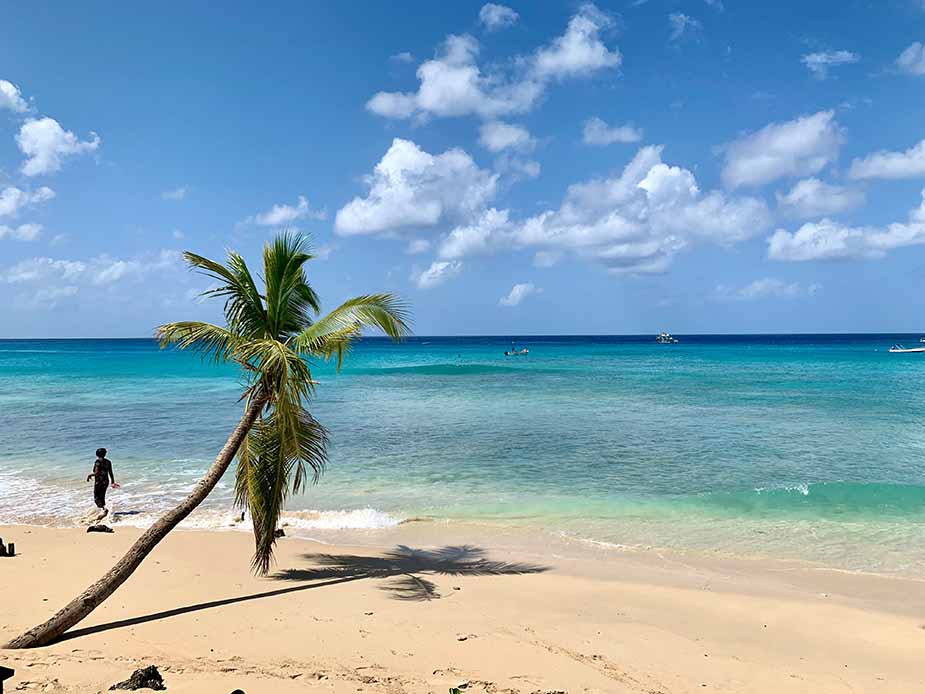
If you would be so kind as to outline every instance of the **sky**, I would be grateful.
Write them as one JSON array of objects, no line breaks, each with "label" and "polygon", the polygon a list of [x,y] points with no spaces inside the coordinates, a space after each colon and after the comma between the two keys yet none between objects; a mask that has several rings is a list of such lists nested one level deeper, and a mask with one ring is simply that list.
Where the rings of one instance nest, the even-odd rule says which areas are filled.
[{"label": "sky", "polygon": [[356,294],[395,291],[411,305],[416,334],[636,334],[640,333],[925,332],[925,1],[860,0],[760,3],[741,0],[640,0],[487,4],[461,1],[450,3],[314,2],[226,3],[218,13],[213,3],[4,3],[0,15],[0,337],[147,337],[159,323],[188,319],[221,320],[220,304],[198,297],[210,280],[187,270],[180,254],[187,249],[219,260],[232,247],[258,265],[262,245],[282,228],[309,235],[316,255],[307,269],[327,309]]}]

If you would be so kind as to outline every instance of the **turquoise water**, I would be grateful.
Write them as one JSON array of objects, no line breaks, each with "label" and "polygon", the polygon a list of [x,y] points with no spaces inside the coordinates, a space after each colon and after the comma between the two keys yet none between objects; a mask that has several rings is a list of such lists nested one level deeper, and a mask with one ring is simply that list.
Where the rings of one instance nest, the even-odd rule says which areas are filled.
[{"label": "turquoise water", "polygon": [[[290,502],[287,523],[308,533],[359,530],[372,534],[406,519],[478,524],[487,528],[514,525],[603,546],[637,546],[810,560],[841,568],[925,575],[925,354],[895,355],[885,352],[892,342],[916,343],[919,336],[684,336],[680,345],[656,345],[652,338],[518,338],[530,356],[504,358],[511,338],[416,338],[398,346],[375,338],[361,343],[340,375],[326,364],[314,368],[320,384],[312,410],[332,433],[331,463],[319,486]],[[189,354],[159,350],[148,340],[0,341],[0,521],[71,525],[92,507],[92,490],[83,482],[98,446],[107,446],[123,489],[110,494],[121,522],[142,525],[183,495],[211,461],[240,414],[238,372],[203,363]],[[225,528],[231,515],[231,475],[189,524]]]}]

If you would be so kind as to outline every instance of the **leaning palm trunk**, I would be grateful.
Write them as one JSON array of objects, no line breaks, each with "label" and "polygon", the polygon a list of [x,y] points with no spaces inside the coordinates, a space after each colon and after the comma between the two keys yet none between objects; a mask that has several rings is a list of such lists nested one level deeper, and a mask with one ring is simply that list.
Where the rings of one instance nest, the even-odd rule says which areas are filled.
[{"label": "leaning palm trunk", "polygon": [[229,437],[213,463],[188,497],[180,504],[166,513],[157,521],[135,542],[118,563],[101,578],[47,621],[27,631],[7,644],[5,648],[28,648],[44,646],[54,641],[87,616],[122,585],[163,538],[195,509],[209,494],[223,476],[244,440],[266,403],[265,399],[256,397],[251,400],[243,417]]},{"label": "leaning palm trunk", "polygon": [[305,275],[304,264],[313,257],[305,251],[306,241],[299,235],[283,234],[264,247],[263,288],[259,287],[241,255],[230,251],[226,266],[188,251],[186,261],[218,284],[203,295],[225,299],[225,327],[191,320],[163,325],[155,332],[163,347],[170,345],[195,351],[217,363],[236,362],[247,376],[247,411],[204,477],[185,500],[150,527],[110,571],[49,620],[8,643],[9,648],[38,647],[52,642],[89,614],[125,582],[157,544],[208,496],[237,455],[236,503],[249,510],[254,521],[255,551],[253,565],[258,574],[266,574],[272,561],[276,527],[288,495],[303,490],[311,470],[316,481],[327,460],[327,433],[305,408],[316,387],[310,369],[310,359],[335,359],[338,367],[363,328],[376,328],[396,340],[409,332],[404,304],[390,293],[353,297],[322,317],[318,298]]}]

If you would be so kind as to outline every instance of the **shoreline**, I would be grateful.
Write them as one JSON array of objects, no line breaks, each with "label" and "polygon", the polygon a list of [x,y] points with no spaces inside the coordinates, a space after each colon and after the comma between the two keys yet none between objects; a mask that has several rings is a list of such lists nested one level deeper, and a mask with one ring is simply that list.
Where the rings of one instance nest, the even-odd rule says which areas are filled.
[{"label": "shoreline", "polygon": [[[377,545],[324,544],[291,536],[279,541],[275,574],[257,579],[248,572],[252,538],[246,533],[187,530],[171,534],[113,596],[76,628],[77,636],[36,651],[0,651],[0,662],[17,670],[11,690],[27,681],[56,692],[103,691],[144,664],[159,664],[171,691],[208,693],[232,691],[441,692],[468,680],[470,692],[765,692],[920,691],[925,684],[919,658],[925,639],[925,581],[752,560],[714,559],[631,551],[565,556],[552,547],[514,549],[463,529],[442,527],[428,537],[401,528]],[[112,536],[30,526],[0,526],[0,536],[17,543],[18,558],[0,560],[5,583],[19,599],[0,603],[0,630],[6,639],[46,618],[103,573],[142,531],[118,526]]]},{"label": "shoreline", "polygon": [[[407,541],[433,546],[448,538],[476,538],[488,546],[521,556],[543,557],[552,550],[559,558],[570,560],[596,559],[605,562],[625,555],[697,565],[720,566],[727,562],[753,564],[760,573],[775,566],[784,571],[828,572],[855,576],[890,579],[925,584],[925,566],[918,564],[913,568],[887,570],[841,566],[822,559],[777,554],[759,545],[745,548],[709,546],[661,545],[648,542],[616,542],[589,537],[575,531],[552,528],[535,518],[452,518],[432,516],[405,516],[372,508],[356,508],[343,510],[294,510],[284,512],[280,525],[291,538],[332,546],[380,549]],[[193,533],[232,533],[250,536],[251,529],[248,521],[242,522],[229,512],[208,508],[209,520],[197,523],[201,510],[175,528],[174,532]],[[117,512],[118,521],[111,515],[101,522],[119,530],[142,532],[162,514],[157,512],[140,516],[146,522],[138,522],[135,512]],[[0,520],[0,527],[38,528],[83,532],[87,524],[75,519],[67,524],[54,521],[47,524],[29,522],[14,523]],[[371,525],[352,525],[358,518],[362,521],[372,518],[378,522]]]}]

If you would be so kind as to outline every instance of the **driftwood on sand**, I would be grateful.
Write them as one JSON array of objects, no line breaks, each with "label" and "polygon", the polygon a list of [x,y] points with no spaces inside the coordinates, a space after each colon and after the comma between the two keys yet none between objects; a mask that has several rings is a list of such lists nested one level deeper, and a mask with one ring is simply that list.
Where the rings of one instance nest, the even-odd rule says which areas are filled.
[{"label": "driftwood on sand", "polygon": [[161,691],[166,689],[163,679],[156,666],[152,665],[134,671],[130,678],[124,681],[111,686],[109,690],[128,690],[149,689]]}]

